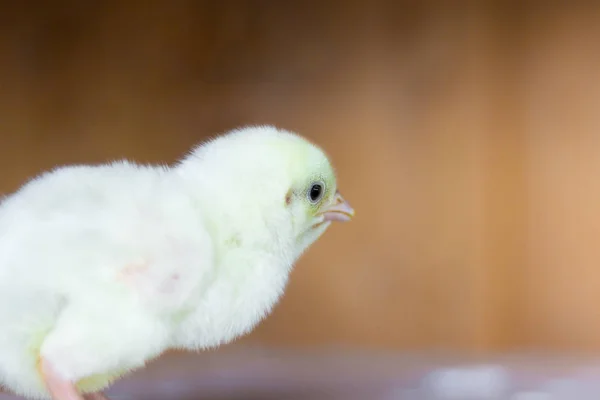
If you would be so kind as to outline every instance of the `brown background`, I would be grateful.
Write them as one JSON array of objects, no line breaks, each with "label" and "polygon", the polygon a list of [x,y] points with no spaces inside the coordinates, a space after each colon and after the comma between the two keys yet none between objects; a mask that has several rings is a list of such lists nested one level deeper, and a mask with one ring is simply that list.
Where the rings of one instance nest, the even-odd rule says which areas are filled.
[{"label": "brown background", "polygon": [[0,191],[14,191],[26,178],[58,164],[99,162],[125,157],[144,162],[171,162],[204,137],[249,123],[269,123],[300,132],[321,144],[330,153],[339,172],[343,192],[357,210],[356,221],[330,230],[298,264],[285,297],[270,318],[241,343],[269,346],[345,346],[398,350],[450,349],[468,352],[538,349],[569,351],[600,349],[600,74],[600,7],[591,5],[509,2],[306,2],[248,1],[94,2],[54,1],[0,7]]}]

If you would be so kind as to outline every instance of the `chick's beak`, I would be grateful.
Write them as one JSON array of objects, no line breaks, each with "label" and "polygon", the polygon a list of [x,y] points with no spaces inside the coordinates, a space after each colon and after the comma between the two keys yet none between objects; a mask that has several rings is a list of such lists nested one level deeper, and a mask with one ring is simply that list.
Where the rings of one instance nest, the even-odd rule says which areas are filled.
[{"label": "chick's beak", "polygon": [[355,213],[354,209],[350,205],[341,195],[338,191],[336,193],[331,204],[323,208],[321,214],[325,221],[338,221],[345,222],[351,220]]}]

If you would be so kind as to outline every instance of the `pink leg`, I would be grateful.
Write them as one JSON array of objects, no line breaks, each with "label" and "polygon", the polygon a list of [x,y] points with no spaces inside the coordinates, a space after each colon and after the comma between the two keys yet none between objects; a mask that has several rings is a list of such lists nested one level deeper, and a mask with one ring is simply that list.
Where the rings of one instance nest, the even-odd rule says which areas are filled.
[{"label": "pink leg", "polygon": [[53,400],[85,400],[77,391],[73,383],[65,380],[59,376],[50,363],[43,359],[40,360],[40,370],[47,388],[50,393]]}]

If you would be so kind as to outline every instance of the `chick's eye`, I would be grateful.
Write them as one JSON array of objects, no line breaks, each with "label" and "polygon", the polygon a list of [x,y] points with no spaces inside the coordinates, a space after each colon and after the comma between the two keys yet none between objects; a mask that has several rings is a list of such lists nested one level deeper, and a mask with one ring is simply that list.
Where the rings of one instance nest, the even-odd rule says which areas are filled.
[{"label": "chick's eye", "polygon": [[319,201],[323,194],[323,185],[320,183],[316,183],[312,184],[309,190],[308,196],[310,200],[313,203],[317,203],[315,202]]}]

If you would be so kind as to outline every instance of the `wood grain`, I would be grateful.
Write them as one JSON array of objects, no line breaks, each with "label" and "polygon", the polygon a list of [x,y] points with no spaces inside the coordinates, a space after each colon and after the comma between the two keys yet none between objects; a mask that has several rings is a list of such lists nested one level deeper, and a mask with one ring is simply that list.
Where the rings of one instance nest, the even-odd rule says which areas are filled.
[{"label": "wood grain", "polygon": [[597,201],[598,93],[598,6],[498,2],[460,3],[451,7],[443,2],[266,2],[234,1],[212,2],[85,3],[63,1],[30,7],[1,5],[0,26],[0,189],[8,194],[34,174],[60,164],[104,161],[125,157],[144,162],[170,162],[206,137],[243,124],[270,123],[301,132],[322,145],[331,155],[339,173],[343,194],[358,211],[355,222],[332,229],[298,264],[285,297],[270,318],[241,343],[301,347],[336,345],[387,350],[454,350],[473,353],[529,348],[575,351],[600,349],[600,320],[594,308],[598,291]]}]

